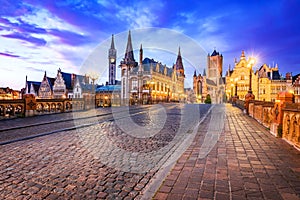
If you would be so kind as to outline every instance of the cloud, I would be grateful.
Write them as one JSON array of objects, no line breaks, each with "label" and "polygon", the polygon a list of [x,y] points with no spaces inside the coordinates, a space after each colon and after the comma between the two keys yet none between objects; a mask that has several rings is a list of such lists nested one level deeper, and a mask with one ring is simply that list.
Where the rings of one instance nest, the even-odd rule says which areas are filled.
[{"label": "cloud", "polygon": [[59,38],[60,42],[65,44],[77,46],[75,45],[81,45],[86,43],[90,43],[91,42],[90,38],[82,34],[78,34],[74,32],[64,30],[52,29],[50,31],[49,29],[49,34],[50,34]]},{"label": "cloud", "polygon": [[2,56],[5,56],[15,58],[19,58],[20,56],[8,53],[6,53],[0,52],[1,57]]},{"label": "cloud", "polygon": [[17,39],[22,40],[27,42],[32,43],[39,46],[44,46],[47,42],[46,40],[39,38],[33,37],[27,34],[22,34],[17,32],[15,33],[14,33],[2,35],[0,36],[12,39]]}]

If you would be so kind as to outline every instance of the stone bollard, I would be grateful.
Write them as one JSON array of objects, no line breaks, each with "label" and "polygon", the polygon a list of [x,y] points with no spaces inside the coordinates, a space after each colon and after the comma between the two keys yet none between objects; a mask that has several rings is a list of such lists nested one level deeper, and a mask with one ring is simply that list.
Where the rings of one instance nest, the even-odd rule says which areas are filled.
[{"label": "stone bollard", "polygon": [[249,106],[250,100],[254,100],[255,99],[255,95],[253,95],[251,90],[249,90],[249,91],[245,96],[244,108],[245,108],[247,114],[249,115]]}]

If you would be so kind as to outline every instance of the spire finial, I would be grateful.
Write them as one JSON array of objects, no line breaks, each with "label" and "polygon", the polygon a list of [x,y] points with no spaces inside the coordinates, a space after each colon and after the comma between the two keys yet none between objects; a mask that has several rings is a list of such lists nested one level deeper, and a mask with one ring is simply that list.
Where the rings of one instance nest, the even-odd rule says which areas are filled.
[{"label": "spire finial", "polygon": [[142,43],[140,46],[140,57],[139,64],[140,68],[139,66],[139,71],[142,71],[142,66],[143,56],[143,52]]},{"label": "spire finial", "polygon": [[243,49],[242,51],[242,53],[241,57],[245,57],[245,53]]},{"label": "spire finial", "polygon": [[112,34],[111,47],[111,49],[115,49],[114,40],[114,34]]}]

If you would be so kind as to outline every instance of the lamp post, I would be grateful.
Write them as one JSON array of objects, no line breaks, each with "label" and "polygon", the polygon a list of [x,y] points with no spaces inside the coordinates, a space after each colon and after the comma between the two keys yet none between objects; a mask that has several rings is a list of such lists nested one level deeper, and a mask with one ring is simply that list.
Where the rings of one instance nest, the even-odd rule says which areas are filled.
[{"label": "lamp post", "polygon": [[249,71],[249,88],[248,92],[245,96],[245,103],[244,105],[246,113],[249,114],[249,101],[255,99],[255,96],[253,95],[252,88],[252,68],[256,61],[255,58],[251,57],[250,57],[248,61],[248,65],[246,65],[250,68]]},{"label": "lamp post", "polygon": [[96,105],[96,101],[95,88],[95,82],[99,77],[99,75],[95,72],[89,72],[88,75],[91,79],[92,81],[92,86],[91,97],[90,101],[91,101],[93,97],[94,100],[94,106]]}]

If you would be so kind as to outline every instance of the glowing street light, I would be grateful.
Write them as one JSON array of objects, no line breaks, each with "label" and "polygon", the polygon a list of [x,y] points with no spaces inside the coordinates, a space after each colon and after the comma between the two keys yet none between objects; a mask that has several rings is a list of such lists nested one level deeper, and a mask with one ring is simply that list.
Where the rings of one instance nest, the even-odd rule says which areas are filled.
[{"label": "glowing street light", "polygon": [[245,104],[244,106],[247,114],[249,114],[249,101],[255,99],[255,97],[252,92],[252,68],[255,63],[256,63],[256,59],[254,57],[250,57],[248,61],[248,65],[246,65],[250,68],[249,73],[250,71],[249,78],[249,88],[248,92],[245,96]]}]

